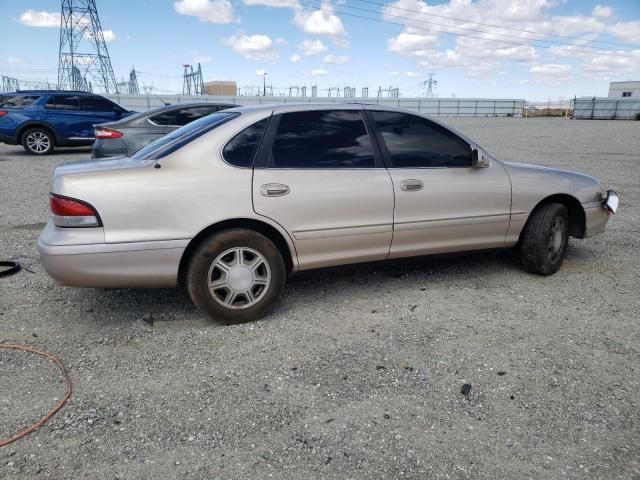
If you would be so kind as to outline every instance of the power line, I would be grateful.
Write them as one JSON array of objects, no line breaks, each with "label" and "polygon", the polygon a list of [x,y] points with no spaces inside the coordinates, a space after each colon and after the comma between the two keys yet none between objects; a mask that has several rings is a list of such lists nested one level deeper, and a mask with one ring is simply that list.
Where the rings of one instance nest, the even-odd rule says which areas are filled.
[{"label": "power line", "polygon": [[[503,26],[475,21],[468,19],[464,19],[436,14],[431,12],[425,12],[391,5],[378,2],[371,0],[358,0],[358,1],[371,4],[419,14],[427,15],[434,17],[463,22],[483,26],[532,34],[560,38],[564,38],[582,41],[586,40],[575,36],[553,34],[523,30],[519,28]],[[589,43],[599,43],[606,44],[629,47],[633,48],[637,46],[636,44],[629,44],[618,42],[614,42],[598,40],[588,40]],[[450,27],[457,28],[466,28],[451,25]],[[518,39],[522,37],[514,37]]]},{"label": "power line", "polygon": [[[555,40],[524,38],[519,36],[487,31],[485,30],[445,24],[414,18],[388,13],[381,14],[387,16],[414,21],[431,25],[441,26],[441,27],[465,30],[480,33],[486,35],[491,35],[498,36],[520,40],[527,40],[531,42],[542,42],[566,46],[575,46],[574,44]],[[374,13],[374,11],[344,4],[340,7],[363,11],[369,13]],[[595,50],[602,50],[603,47],[595,47],[584,45],[580,47]],[[404,10],[415,13],[420,13],[422,12],[401,8]],[[470,36],[473,38],[479,38],[485,40],[494,40],[476,36]],[[442,32],[444,33],[457,34],[454,32]],[[401,9],[398,7],[391,7],[396,8]]]},{"label": "power line", "polygon": [[[371,21],[396,25],[406,27],[408,26],[415,29],[434,33],[440,33],[455,36],[474,38],[491,42],[522,46],[531,46],[539,48],[558,48],[553,45],[541,45],[531,43],[545,40],[531,40],[528,42],[518,42],[481,37],[481,36],[445,31],[447,30],[439,30],[402,23],[380,18],[373,18],[338,10],[335,11],[339,14]],[[595,54],[595,53],[612,56],[628,58],[639,58],[635,52],[626,52],[626,53],[597,50],[586,50],[574,47],[575,45],[566,43],[562,46],[572,47],[572,52]],[[346,5],[336,5],[340,8],[346,7],[361,10],[374,15],[379,15],[379,12],[353,7]],[[424,21],[396,15],[394,16],[411,22],[417,21],[423,23],[431,23]],[[311,8],[321,8],[320,6],[308,3],[300,2],[300,4]],[[489,35],[493,35],[490,31],[485,33]]]}]

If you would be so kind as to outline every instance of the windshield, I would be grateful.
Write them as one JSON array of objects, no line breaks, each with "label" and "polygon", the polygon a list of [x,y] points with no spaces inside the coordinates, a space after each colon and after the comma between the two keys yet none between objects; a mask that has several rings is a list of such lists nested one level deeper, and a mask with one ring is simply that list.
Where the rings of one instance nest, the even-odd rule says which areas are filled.
[{"label": "windshield", "polygon": [[192,122],[164,136],[135,152],[131,157],[138,160],[157,160],[177,150],[197,138],[229,120],[239,115],[238,113],[226,113],[221,112],[214,113]]}]

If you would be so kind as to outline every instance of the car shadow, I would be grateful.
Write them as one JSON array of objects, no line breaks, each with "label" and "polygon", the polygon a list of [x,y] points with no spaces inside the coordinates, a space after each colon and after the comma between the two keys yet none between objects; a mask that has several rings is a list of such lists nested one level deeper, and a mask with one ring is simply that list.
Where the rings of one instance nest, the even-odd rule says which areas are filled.
[{"label": "car shadow", "polygon": [[[286,284],[281,301],[269,310],[269,316],[281,314],[294,310],[303,302],[307,303],[314,298],[319,298],[318,292],[335,297],[335,302],[355,293],[362,297],[379,294],[380,290],[400,287],[425,289],[436,282],[442,284],[474,278],[481,280],[507,272],[517,272],[523,275],[531,275],[522,270],[511,250],[464,253],[391,260],[380,262],[350,265],[303,271],[291,275]],[[85,306],[90,314],[100,323],[120,322],[125,321],[168,326],[172,324],[176,327],[188,324],[226,326],[225,322],[210,320],[195,307],[183,285],[176,288],[96,289],[81,290]],[[590,258],[584,247],[573,242],[569,246],[567,257],[571,261],[581,261]]]}]

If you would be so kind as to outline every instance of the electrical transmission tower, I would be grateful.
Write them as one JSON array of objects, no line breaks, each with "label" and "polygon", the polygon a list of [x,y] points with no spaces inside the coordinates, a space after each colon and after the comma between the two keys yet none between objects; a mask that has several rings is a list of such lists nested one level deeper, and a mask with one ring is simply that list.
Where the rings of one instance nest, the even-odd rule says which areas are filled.
[{"label": "electrical transmission tower", "polygon": [[198,68],[194,72],[193,66],[187,64],[183,65],[184,69],[183,82],[183,95],[200,95],[204,94],[204,85],[201,67],[200,63],[198,63]]},{"label": "electrical transmission tower", "polygon": [[8,93],[20,90],[19,82],[17,78],[9,77],[2,75],[2,84],[0,92]]},{"label": "electrical transmission tower", "polygon": [[91,81],[101,91],[105,93],[118,93],[116,82],[98,14],[95,0],[61,0],[61,14],[58,73],[58,88],[72,90],[87,90],[91,88]]},{"label": "electrical transmission tower", "polygon": [[432,98],[434,97],[434,93],[433,88],[437,85],[438,81],[433,79],[435,73],[431,72],[429,73],[428,74],[428,80],[424,82],[422,82],[422,85],[426,86],[426,97],[428,98]]},{"label": "electrical transmission tower", "polygon": [[127,94],[136,95],[140,93],[135,68],[132,68],[131,73],[130,71],[129,81],[124,81],[117,83],[118,91],[119,93],[123,93]]}]

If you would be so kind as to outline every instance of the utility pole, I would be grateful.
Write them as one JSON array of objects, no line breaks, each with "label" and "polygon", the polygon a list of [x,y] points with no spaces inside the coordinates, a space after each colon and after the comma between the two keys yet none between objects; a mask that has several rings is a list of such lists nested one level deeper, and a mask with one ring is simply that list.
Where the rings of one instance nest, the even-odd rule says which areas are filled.
[{"label": "utility pole", "polygon": [[434,96],[434,87],[437,85],[438,81],[433,78],[435,76],[435,72],[432,72],[428,73],[428,78],[429,79],[421,84],[427,87],[426,92],[426,97],[429,98],[433,98]]},{"label": "utility pole", "polygon": [[263,96],[266,96],[266,79],[267,73],[265,70],[262,75],[263,75]]},{"label": "utility pole", "polygon": [[58,89],[77,90],[86,90],[91,88],[91,80],[103,93],[118,93],[117,86],[103,32],[99,19],[95,0],[62,0],[59,47],[58,84]]}]

